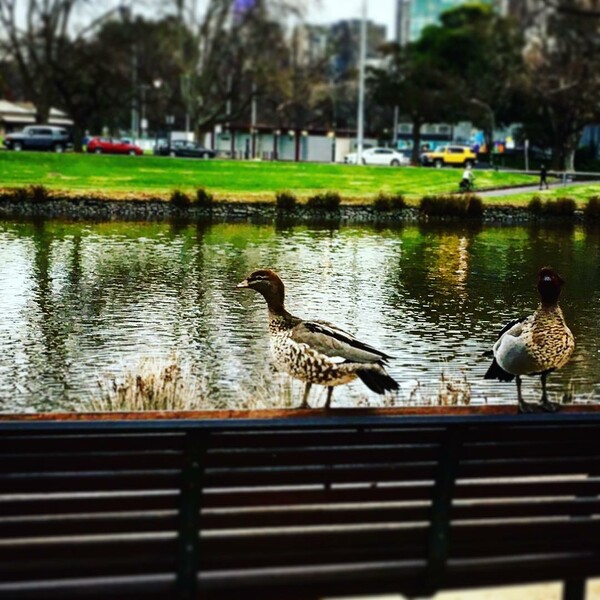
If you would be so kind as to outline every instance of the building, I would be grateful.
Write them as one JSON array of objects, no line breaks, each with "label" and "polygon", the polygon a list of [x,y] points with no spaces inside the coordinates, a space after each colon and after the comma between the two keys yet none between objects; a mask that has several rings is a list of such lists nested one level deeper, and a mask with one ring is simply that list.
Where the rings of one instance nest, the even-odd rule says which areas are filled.
[{"label": "building", "polygon": [[[21,131],[26,125],[36,124],[36,108],[30,103],[15,103],[0,99],[0,136],[16,131]],[[50,116],[47,124],[61,126],[69,126],[73,125],[73,121],[62,111],[53,108],[50,112]]]},{"label": "building", "polygon": [[[440,24],[439,18],[442,13],[452,8],[465,4],[468,0],[397,0],[396,11],[396,41],[401,45],[414,41],[419,39],[424,28],[430,25]],[[478,0],[483,3],[492,5],[501,11],[506,11],[508,6],[509,0]]]},{"label": "building", "polygon": [[[343,79],[349,77],[354,77],[359,65],[361,19],[355,19],[338,21],[331,26],[329,41],[329,51],[332,58],[332,64],[333,74],[336,79]],[[367,21],[367,39],[366,56],[367,60],[374,60],[379,58],[379,48],[386,43],[387,35],[386,27],[376,24],[372,21]]]}]

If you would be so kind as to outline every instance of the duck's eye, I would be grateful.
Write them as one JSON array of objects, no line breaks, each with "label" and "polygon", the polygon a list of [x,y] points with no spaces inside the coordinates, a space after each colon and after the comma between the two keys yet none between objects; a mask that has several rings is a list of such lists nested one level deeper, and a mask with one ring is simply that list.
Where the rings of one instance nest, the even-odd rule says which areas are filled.
[{"label": "duck's eye", "polygon": [[252,281],[263,281],[267,279],[267,277],[263,275],[257,275],[252,278]]}]

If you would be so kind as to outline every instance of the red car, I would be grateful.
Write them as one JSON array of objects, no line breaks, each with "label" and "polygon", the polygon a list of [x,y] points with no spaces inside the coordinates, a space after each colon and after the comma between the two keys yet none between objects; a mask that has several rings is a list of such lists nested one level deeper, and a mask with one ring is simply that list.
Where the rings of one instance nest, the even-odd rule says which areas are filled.
[{"label": "red car", "polygon": [[94,137],[87,142],[87,153],[106,154],[115,154],[142,155],[144,150],[127,140],[120,140],[108,138]]}]

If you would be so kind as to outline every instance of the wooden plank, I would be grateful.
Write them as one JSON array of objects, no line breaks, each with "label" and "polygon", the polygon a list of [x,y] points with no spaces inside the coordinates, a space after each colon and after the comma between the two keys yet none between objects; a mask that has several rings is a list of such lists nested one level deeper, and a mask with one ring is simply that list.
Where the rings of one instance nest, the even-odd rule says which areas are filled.
[{"label": "wooden plank", "polygon": [[488,499],[538,497],[583,496],[593,496],[600,495],[600,478],[579,478],[566,476],[561,480],[553,478],[535,480],[499,479],[494,482],[492,477],[481,482],[474,482],[457,481],[454,497],[461,500],[474,499]]},{"label": "wooden plank", "polygon": [[180,471],[167,469],[160,471],[97,471],[93,472],[22,474],[17,473],[0,475],[0,494],[45,493],[69,491],[73,492],[92,491],[150,490],[173,489],[178,488],[181,475]]},{"label": "wooden plank", "polygon": [[433,481],[427,483],[421,482],[408,485],[388,485],[384,487],[370,484],[359,487],[338,487],[322,486],[318,488],[307,489],[302,487],[297,487],[289,489],[282,489],[275,487],[268,489],[258,489],[254,491],[243,491],[227,489],[219,490],[205,490],[203,505],[208,508],[292,506],[310,504],[324,504],[333,505],[341,503],[386,502],[417,500],[430,500],[433,486]]},{"label": "wooden plank", "polygon": [[0,597],[12,600],[67,599],[72,598],[78,600],[82,598],[110,598],[133,597],[156,600],[162,599],[166,600],[172,598],[174,586],[173,582],[174,578],[171,573],[146,575],[142,577],[138,576],[104,577],[70,580],[25,581],[14,583],[0,584]]},{"label": "wooden plank", "polygon": [[36,473],[56,471],[62,472],[104,470],[159,470],[180,468],[183,461],[183,454],[176,451],[162,451],[108,452],[83,452],[33,454],[29,453],[13,454],[3,454],[0,463],[0,474],[7,473]]},{"label": "wooden plank", "polygon": [[379,447],[359,445],[343,447],[323,447],[307,448],[265,449],[259,448],[230,452],[211,451],[207,454],[205,464],[207,468],[229,468],[234,469],[250,467],[276,466],[280,467],[310,465],[333,465],[377,463],[399,460],[406,462],[433,461],[437,458],[439,450],[437,445],[403,445],[395,446],[387,445]]},{"label": "wooden plank", "polygon": [[500,477],[518,477],[531,476],[554,475],[584,474],[595,473],[600,469],[600,457],[574,456],[576,457],[540,458],[508,458],[496,460],[463,460],[459,467],[459,479]]},{"label": "wooden plank", "polygon": [[119,512],[123,513],[144,510],[171,510],[177,508],[178,491],[172,490],[151,493],[129,492],[113,493],[109,492],[101,493],[89,493],[53,494],[46,493],[0,497],[0,515],[10,516],[73,514],[84,513],[88,514],[112,512]]},{"label": "wooden plank", "polygon": [[171,450],[182,451],[185,437],[185,432],[133,432],[125,433],[107,432],[100,434],[89,432],[82,434],[72,434],[57,431],[49,435],[36,435],[26,431],[19,434],[15,433],[11,434],[4,433],[0,435],[0,451],[12,454],[20,452],[29,453],[91,452],[144,451],[150,451]]},{"label": "wooden plank", "polygon": [[[100,413],[38,413],[16,414],[4,413],[0,417],[4,421],[36,422],[41,421],[126,421],[191,420],[227,420],[240,419],[249,420],[258,419],[271,420],[291,418],[298,421],[309,418],[320,418],[327,415],[370,417],[419,416],[509,416],[524,417],[518,414],[518,408],[516,404],[455,406],[410,406],[387,408],[337,408],[327,413],[322,409],[303,409],[233,410],[173,411],[116,412]],[[592,414],[600,412],[600,406],[592,403],[566,405],[561,408],[561,414]]]},{"label": "wooden plank", "polygon": [[418,480],[432,480],[435,474],[435,461],[418,463],[392,463],[382,464],[378,463],[354,465],[334,465],[279,468],[217,469],[206,471],[206,487],[214,487],[275,486],[281,486],[293,484],[330,484],[334,483],[379,482]]},{"label": "wooden plank", "polygon": [[127,533],[137,533],[167,531],[176,531],[178,522],[177,511],[141,512],[133,512],[94,514],[79,514],[61,515],[50,517],[44,515],[21,517],[0,517],[0,538],[6,539],[13,538],[46,537],[68,535]]}]

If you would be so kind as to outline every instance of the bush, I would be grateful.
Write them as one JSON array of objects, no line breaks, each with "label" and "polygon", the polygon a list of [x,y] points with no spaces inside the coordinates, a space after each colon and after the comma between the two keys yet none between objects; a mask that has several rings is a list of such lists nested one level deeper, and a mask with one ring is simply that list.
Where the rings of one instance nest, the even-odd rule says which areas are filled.
[{"label": "bush", "polygon": [[406,202],[404,196],[400,194],[391,195],[381,192],[375,197],[373,204],[374,209],[381,212],[386,212],[392,210],[400,210],[406,208]]},{"label": "bush", "polygon": [[574,199],[567,197],[557,198],[555,201],[547,201],[545,206],[547,214],[554,216],[571,216],[574,214],[576,207],[576,203]]},{"label": "bush", "polygon": [[50,201],[50,195],[49,190],[42,185],[32,185],[28,188],[30,200],[35,203],[42,203]]},{"label": "bush", "polygon": [[191,203],[191,199],[186,193],[179,190],[173,190],[170,195],[170,200],[171,204],[179,208],[188,207]]},{"label": "bush", "polygon": [[195,196],[196,205],[203,207],[212,207],[214,199],[213,195],[205,190],[204,188],[198,188],[196,191],[196,198]]},{"label": "bush", "polygon": [[342,201],[338,192],[329,191],[322,194],[315,195],[309,198],[306,205],[309,208],[318,210],[335,211],[339,210],[339,206]]},{"label": "bush", "polygon": [[380,192],[376,197],[373,202],[373,208],[380,212],[387,212],[391,210],[391,204],[390,197],[384,193]]},{"label": "bush", "polygon": [[566,217],[574,214],[576,207],[576,203],[574,199],[566,197],[558,198],[555,200],[547,200],[543,202],[538,196],[534,196],[530,201],[528,207],[531,213],[537,216]]},{"label": "bush", "polygon": [[538,196],[533,196],[529,202],[528,206],[528,210],[534,215],[538,215],[542,214],[543,210],[543,204],[541,198]]},{"label": "bush", "polygon": [[406,208],[407,204],[405,198],[402,194],[398,193],[391,196],[390,198],[390,202],[392,210],[401,210]]},{"label": "bush", "polygon": [[291,211],[295,208],[297,203],[297,199],[295,195],[290,192],[286,191],[276,192],[276,206],[278,210],[283,211]]},{"label": "bush", "polygon": [[421,198],[420,205],[420,211],[428,216],[445,217],[481,217],[483,213],[483,203],[480,197],[469,195],[462,195],[440,196],[429,195]]},{"label": "bush", "polygon": [[586,220],[600,220],[600,196],[593,196],[589,198],[589,199],[587,204],[584,209],[584,216]]},{"label": "bush", "polygon": [[466,212],[468,217],[472,217],[473,218],[482,216],[484,211],[483,207],[483,203],[482,199],[478,196],[474,195],[469,195],[467,199],[467,208]]}]

